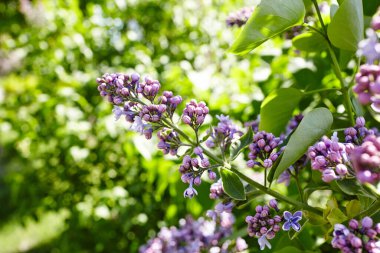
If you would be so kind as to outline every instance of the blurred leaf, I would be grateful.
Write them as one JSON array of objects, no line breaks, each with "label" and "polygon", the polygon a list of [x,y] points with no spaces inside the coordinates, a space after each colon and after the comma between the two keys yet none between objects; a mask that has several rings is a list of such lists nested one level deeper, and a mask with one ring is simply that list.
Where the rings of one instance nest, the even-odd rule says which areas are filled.
[{"label": "blurred leaf", "polygon": [[371,16],[375,14],[380,5],[380,0],[366,0],[364,1],[363,2],[363,11],[364,15],[369,16]]},{"label": "blurred leaf", "polygon": [[331,21],[328,27],[328,36],[333,45],[341,49],[344,49],[350,51],[356,51],[358,44],[363,38],[364,25],[363,16],[363,8],[361,0],[345,0],[340,6]]},{"label": "blurred leaf", "polygon": [[311,52],[319,52],[327,49],[328,48],[328,44],[325,38],[320,34],[316,32],[312,31],[310,32],[303,33],[297,36],[292,39],[292,43],[294,47],[302,51]]},{"label": "blurred leaf", "polygon": [[346,206],[346,213],[348,217],[348,218],[352,218],[360,213],[361,209],[361,204],[359,200],[351,200]]},{"label": "blurred leaf", "polygon": [[260,121],[259,128],[260,130],[272,133],[276,136],[279,136],[284,130],[300,100],[302,97],[302,92],[296,89],[292,88],[282,88],[273,92],[266,97],[262,103],[260,113]]},{"label": "blurred leaf", "polygon": [[339,49],[339,65],[342,70],[343,70],[347,69],[347,65],[354,55],[354,53],[353,52],[341,49],[340,51]]},{"label": "blurred leaf", "polygon": [[246,199],[244,187],[239,177],[233,172],[227,169],[221,167],[220,172],[220,176],[221,174],[223,188],[226,194],[230,196],[232,198],[238,200],[244,200]]},{"label": "blurred leaf", "polygon": [[238,37],[230,48],[230,52],[237,54],[245,54],[254,49],[269,39],[295,25],[302,23],[305,13],[304,5],[302,0],[264,0],[255,9],[250,18]]},{"label": "blurred leaf", "polygon": [[330,111],[325,108],[317,108],[306,114],[293,134],[290,139],[284,151],[284,154],[281,160],[279,165],[276,170],[274,178],[278,178],[280,174],[295,162],[307,151],[308,147],[312,145],[324,135],[328,132],[333,122],[333,118]]},{"label": "blurred leaf", "polygon": [[304,211],[305,215],[305,217],[307,217],[310,223],[310,224],[318,226],[321,226],[327,223],[328,221],[324,219],[319,215],[317,215],[311,212]]},{"label": "blurred leaf", "polygon": [[330,223],[332,225],[339,223],[341,223],[346,220],[347,220],[347,216],[338,208],[332,208],[329,214],[327,215],[327,219]]},{"label": "blurred leaf", "polygon": [[231,158],[232,161],[236,159],[236,158],[241,152],[241,151],[251,143],[252,143],[253,139],[253,131],[251,127],[249,127],[249,128],[246,134],[245,134],[239,139],[240,143],[238,146],[238,147],[232,149]]},{"label": "blurred leaf", "polygon": [[346,179],[342,180],[337,180],[336,182],[340,189],[346,194],[353,196],[361,195],[364,196],[374,199],[376,199],[376,197],[371,195],[368,191],[366,191],[360,183],[355,179]]},{"label": "blurred leaf", "polygon": [[285,247],[280,250],[275,251],[275,253],[303,253],[304,251],[292,246],[289,246]]}]

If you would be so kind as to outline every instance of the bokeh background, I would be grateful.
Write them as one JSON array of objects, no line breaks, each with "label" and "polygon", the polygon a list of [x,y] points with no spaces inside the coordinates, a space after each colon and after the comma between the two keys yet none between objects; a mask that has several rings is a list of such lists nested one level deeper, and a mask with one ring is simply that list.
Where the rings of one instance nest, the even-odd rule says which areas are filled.
[{"label": "bokeh background", "polygon": [[[239,32],[238,28],[228,29],[224,21],[229,13],[247,5],[253,5],[256,1],[228,0],[119,0],[111,1],[93,0],[89,1],[71,0],[1,0],[0,8],[0,252],[134,252],[163,226],[178,225],[178,220],[188,215],[199,217],[214,204],[208,199],[209,183],[203,183],[199,188],[199,196],[187,201],[182,196],[186,185],[181,182],[178,168],[180,161],[163,156],[155,147],[156,141],[147,142],[143,137],[128,131],[129,125],[123,120],[115,121],[111,111],[112,107],[99,96],[95,79],[106,72],[136,72],[149,75],[160,80],[162,87],[182,96],[186,102],[193,98],[207,101],[212,114],[228,114],[242,126],[244,122],[256,119],[261,101],[273,88],[294,86],[313,89],[323,82],[334,88],[336,84],[324,55],[306,60],[281,36],[270,41],[253,53],[243,58],[227,53],[227,49]],[[336,113],[334,98],[315,96],[315,104],[322,103]]]}]

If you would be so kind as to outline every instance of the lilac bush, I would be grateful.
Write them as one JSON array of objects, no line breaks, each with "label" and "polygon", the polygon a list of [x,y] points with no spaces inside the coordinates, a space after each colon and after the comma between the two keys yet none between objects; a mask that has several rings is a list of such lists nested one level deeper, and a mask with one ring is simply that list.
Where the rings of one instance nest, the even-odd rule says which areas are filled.
[{"label": "lilac bush", "polygon": [[[350,71],[344,73],[335,53],[338,49],[347,50],[352,44],[347,45],[345,40],[331,35],[343,23],[335,21],[335,17],[342,18],[358,3],[348,0],[343,2],[327,28],[317,2],[312,0],[320,26],[312,22],[304,25],[311,34],[304,36],[304,28],[292,41],[306,40],[310,44],[317,38],[324,43],[322,50],[327,50],[331,59],[332,70],[342,88],[326,88],[307,91],[291,87],[280,88],[271,93],[262,101],[260,115],[254,120],[242,122],[246,128],[243,132],[228,114],[212,115],[212,105],[191,98],[185,105],[180,116],[182,97],[165,90],[160,97],[161,83],[148,77],[140,78],[139,74],[106,74],[97,79],[99,93],[113,105],[116,120],[123,117],[131,124],[131,129],[151,139],[156,130],[159,141],[157,148],[180,159],[179,168],[180,179],[188,186],[182,195],[187,199],[198,196],[198,187],[203,181],[211,182],[209,198],[218,201],[212,210],[206,212],[209,221],[203,218],[181,220],[179,228],[162,228],[156,237],[140,248],[140,252],[239,252],[250,247],[250,241],[233,235],[233,224],[242,217],[234,218],[233,211],[246,208],[245,222],[247,236],[256,238],[260,249],[272,248],[270,241],[277,236],[289,235],[292,240],[306,228],[316,237],[323,237],[326,242],[331,243],[328,247],[338,249],[342,252],[379,252],[379,223],[372,225],[380,208],[378,185],[380,178],[380,137],[377,130],[367,128],[362,106],[371,104],[374,111],[368,109],[372,116],[380,107],[380,51],[377,32],[378,28],[378,12],[374,17],[365,39],[355,42],[356,56],[365,61],[351,77],[352,82],[347,84]],[[230,51],[239,54],[247,53],[270,38],[292,27],[299,25],[299,20],[288,26],[280,14],[288,10],[281,7],[282,1],[268,0],[253,8],[246,8],[227,17],[227,24],[241,26],[246,24]],[[302,98],[318,94],[323,102],[323,95],[329,93],[335,95],[338,90],[341,95],[334,115],[325,107],[316,108],[312,102],[301,106]],[[324,206],[312,205],[312,193],[328,189],[333,193]],[[288,15],[299,14],[295,19],[304,20],[305,13],[303,1],[295,1]],[[313,52],[314,48],[303,45],[299,49]],[[268,204],[263,204],[267,195],[276,198],[270,200]],[[279,183],[285,183],[287,191],[281,190]],[[255,22],[246,23],[251,14]],[[321,230],[313,229],[314,225],[324,226]],[[350,217],[349,228],[343,225]],[[289,211],[279,212],[282,205]],[[266,23],[274,29],[268,31]],[[358,97],[352,96],[352,90]],[[362,218],[360,224],[356,219]],[[334,229],[333,238],[330,232]]]}]

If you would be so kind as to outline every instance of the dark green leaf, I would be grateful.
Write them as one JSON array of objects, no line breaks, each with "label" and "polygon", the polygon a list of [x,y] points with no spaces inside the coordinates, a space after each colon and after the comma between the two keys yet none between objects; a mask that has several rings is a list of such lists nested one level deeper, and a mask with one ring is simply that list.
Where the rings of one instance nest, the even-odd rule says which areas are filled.
[{"label": "dark green leaf", "polygon": [[294,110],[297,106],[299,102],[302,97],[302,92],[296,89],[292,88],[283,88],[275,91],[270,94],[266,97],[262,103],[260,113],[260,120],[259,129],[262,130],[273,133],[274,135],[278,136],[284,131],[286,126],[290,119]]},{"label": "dark green leaf", "polygon": [[221,174],[223,188],[226,194],[230,196],[232,198],[238,200],[244,200],[246,199],[244,187],[238,176],[233,172],[225,168],[221,168],[220,171],[220,176]]},{"label": "dark green leaf", "polygon": [[366,0],[364,1],[363,2],[363,9],[364,15],[369,16],[373,16],[377,10],[380,5],[380,0]]},{"label": "dark green leaf", "polygon": [[238,37],[233,44],[230,49],[231,52],[237,54],[245,54],[254,49],[269,39],[291,27],[298,24],[302,24],[305,13],[304,5],[302,0],[264,0],[255,9],[250,18]]},{"label": "dark green leaf", "polygon": [[240,143],[237,147],[232,149],[231,156],[231,160],[235,160],[237,156],[241,153],[241,151],[251,143],[252,143],[253,139],[253,131],[251,127],[249,127],[248,132],[245,134],[239,139]]},{"label": "dark green leaf", "polygon": [[336,181],[337,184],[341,190],[345,193],[349,195],[355,196],[360,195],[375,199],[377,198],[373,196],[368,192],[368,191],[364,189],[362,185],[358,183],[359,182],[355,179],[343,179],[345,180],[340,180]]},{"label": "dark green leaf", "polygon": [[354,54],[353,52],[344,50],[341,49],[339,55],[339,65],[342,70],[348,69],[347,68],[347,66],[349,62],[352,58]]},{"label": "dark green leaf", "polygon": [[328,109],[324,108],[317,108],[306,114],[302,120],[297,128],[291,137],[284,151],[284,154],[281,160],[279,165],[276,170],[274,178],[276,178],[285,170],[295,162],[307,151],[308,147],[312,145],[324,135],[330,128],[332,124],[333,120],[332,114]]},{"label": "dark green leaf", "polygon": [[350,51],[356,51],[358,44],[363,38],[364,25],[363,14],[363,8],[361,0],[345,0],[340,6],[331,21],[328,27],[328,36],[333,45],[341,49],[344,49]]},{"label": "dark green leaf", "polygon": [[311,52],[319,52],[324,50],[328,48],[328,45],[326,39],[320,34],[316,32],[313,31],[309,32],[303,33],[293,38],[292,42],[293,46],[302,51]]}]

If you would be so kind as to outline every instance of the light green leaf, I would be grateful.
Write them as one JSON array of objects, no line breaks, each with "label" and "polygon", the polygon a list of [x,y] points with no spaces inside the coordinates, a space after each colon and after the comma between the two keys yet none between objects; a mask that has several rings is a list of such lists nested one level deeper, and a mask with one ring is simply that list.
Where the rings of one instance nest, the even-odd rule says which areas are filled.
[{"label": "light green leaf", "polygon": [[316,32],[312,31],[313,32],[309,32],[303,33],[293,38],[292,42],[293,46],[302,51],[311,52],[319,52],[324,50],[328,48],[328,45],[326,39],[320,34]]},{"label": "light green leaf", "polygon": [[297,128],[291,137],[284,151],[284,154],[281,160],[279,165],[276,170],[274,178],[278,178],[280,174],[295,162],[307,151],[308,147],[312,145],[328,132],[333,122],[333,118],[331,113],[328,109],[324,108],[317,108],[306,114],[302,120]]},{"label": "light green leaf", "polygon": [[238,37],[233,44],[230,49],[231,52],[237,54],[245,54],[254,49],[269,39],[291,27],[298,24],[302,24],[305,13],[304,5],[302,0],[263,0],[255,9],[250,18]]},{"label": "light green leaf", "polygon": [[299,102],[302,97],[302,92],[296,89],[292,88],[283,88],[275,91],[270,94],[266,97],[262,103],[260,113],[260,120],[259,129],[262,130],[273,133],[274,135],[278,136],[284,131],[286,126],[290,119],[294,110],[297,106]]},{"label": "light green leaf", "polygon": [[327,216],[327,219],[331,225],[332,225],[343,222],[343,221],[347,220],[347,216],[338,208],[333,208]]},{"label": "light green leaf", "polygon": [[353,196],[361,195],[364,196],[374,199],[376,199],[376,197],[371,195],[368,191],[364,189],[362,185],[358,183],[359,182],[355,179],[343,179],[345,180],[340,180],[336,181],[337,184],[342,191],[346,194]]},{"label": "light green leaf", "polygon": [[338,10],[337,10],[328,27],[328,36],[333,45],[341,49],[344,49],[350,51],[356,51],[358,44],[363,38],[364,25],[363,12],[362,0],[345,0],[340,6]]},{"label": "light green leaf", "polygon": [[361,209],[361,204],[359,200],[351,200],[346,206],[346,213],[349,218],[352,218],[360,213]]},{"label": "light green leaf", "polygon": [[246,199],[244,187],[238,176],[233,172],[225,168],[221,168],[220,171],[220,175],[221,175],[224,192],[232,198],[238,200],[244,200]]}]

